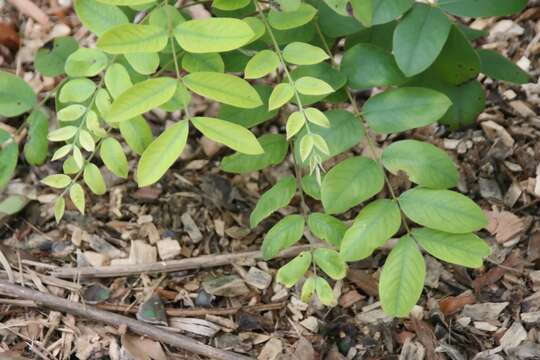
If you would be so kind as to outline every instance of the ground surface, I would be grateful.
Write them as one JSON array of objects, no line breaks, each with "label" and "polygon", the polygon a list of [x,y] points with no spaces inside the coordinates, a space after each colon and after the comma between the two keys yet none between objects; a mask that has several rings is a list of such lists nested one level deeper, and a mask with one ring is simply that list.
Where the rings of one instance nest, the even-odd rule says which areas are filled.
[{"label": "ground surface", "polygon": [[[121,182],[110,176],[111,191],[105,196],[92,198],[86,216],[81,216],[70,206],[61,225],[54,224],[50,202],[54,194],[37,184],[39,179],[54,171],[55,163],[32,169],[21,163],[8,191],[27,195],[32,200],[18,216],[0,218],[0,249],[16,269],[25,273],[25,285],[63,297],[91,304],[106,298],[100,306],[110,311],[130,314],[142,308],[149,310],[137,316],[142,320],[159,325],[163,320],[158,307],[152,307],[157,295],[167,311],[169,327],[219,348],[237,351],[262,359],[395,359],[540,359],[540,98],[539,67],[540,8],[535,0],[524,13],[511,19],[486,19],[474,22],[473,27],[490,31],[482,46],[500,51],[530,71],[536,83],[516,87],[483,79],[488,92],[488,106],[473,127],[452,133],[439,126],[424,128],[405,135],[409,138],[425,139],[446,149],[458,163],[462,175],[459,190],[474,198],[490,216],[490,227],[480,234],[494,249],[484,268],[471,271],[427,258],[428,274],[424,294],[410,319],[398,320],[385,318],[377,302],[377,275],[386,253],[379,251],[371,259],[354,264],[347,278],[335,286],[340,305],[332,309],[302,304],[297,298],[298,289],[286,290],[270,280],[281,262],[267,263],[250,259],[205,270],[187,270],[155,275],[113,276],[92,282],[45,277],[55,266],[102,265],[127,256],[135,262],[158,261],[157,242],[166,247],[168,238],[181,245],[181,249],[170,248],[175,259],[258,250],[263,234],[277,219],[270,219],[253,231],[248,228],[249,213],[259,196],[276,179],[291,172],[290,163],[248,176],[230,176],[219,171],[219,161],[226,150],[204,139],[191,138],[189,149],[157,187],[138,189],[133,181]],[[154,359],[161,359],[163,351],[173,358],[198,358],[176,349],[123,333],[123,329],[107,326],[67,314],[32,307],[4,296],[0,300],[0,351],[31,358],[126,359],[126,352],[144,360],[142,353],[153,353]],[[15,70],[39,92],[53,89],[56,79],[44,79],[32,70],[33,53],[53,36],[72,34],[86,44],[94,42],[72,13],[69,0],[36,1],[38,9],[11,6],[10,1],[0,0],[0,67]],[[157,132],[166,123],[162,113],[149,115]],[[201,100],[194,107],[194,113],[216,112]],[[400,191],[409,186],[405,179],[394,179]],[[16,128],[21,119],[1,124],[6,128]],[[295,212],[299,199],[283,212]],[[280,126],[279,119],[267,127]],[[362,153],[361,145],[351,153]],[[6,271],[0,271],[0,277],[7,278]]]}]

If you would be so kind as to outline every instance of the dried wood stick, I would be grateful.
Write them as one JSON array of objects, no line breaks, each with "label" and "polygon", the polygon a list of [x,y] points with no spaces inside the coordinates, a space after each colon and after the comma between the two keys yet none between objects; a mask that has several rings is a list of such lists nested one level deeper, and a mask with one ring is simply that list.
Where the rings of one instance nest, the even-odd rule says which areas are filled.
[{"label": "dried wood stick", "polygon": [[228,351],[217,349],[186,336],[173,333],[125,316],[106,311],[100,310],[94,307],[70,301],[53,295],[42,293],[38,291],[12,284],[4,280],[0,280],[0,292],[9,296],[27,300],[31,300],[41,306],[48,308],[52,310],[64,312],[107,324],[116,327],[124,325],[133,332],[182,349],[201,355],[216,359],[227,360],[253,360],[253,358]]},{"label": "dried wood stick", "polygon": [[[252,251],[233,254],[213,255],[206,255],[193,258],[158,262],[149,264],[123,265],[96,267],[64,268],[58,268],[50,272],[52,276],[61,278],[86,277],[104,278],[109,277],[125,276],[143,273],[159,273],[216,267],[227,265],[247,259],[262,259],[262,255],[260,251]],[[293,257],[297,255],[301,252],[309,249],[311,245],[300,245],[288,249],[282,252],[278,257],[282,258]]]},{"label": "dried wood stick", "polygon": [[14,6],[23,14],[31,17],[43,26],[48,27],[50,26],[50,20],[48,16],[32,1],[28,0],[7,0]]}]

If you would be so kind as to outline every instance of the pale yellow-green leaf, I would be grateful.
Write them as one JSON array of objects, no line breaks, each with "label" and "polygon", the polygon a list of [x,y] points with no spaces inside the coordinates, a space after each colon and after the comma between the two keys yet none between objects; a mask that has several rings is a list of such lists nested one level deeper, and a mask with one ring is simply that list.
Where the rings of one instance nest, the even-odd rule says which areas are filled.
[{"label": "pale yellow-green leaf", "polygon": [[292,99],[294,95],[294,88],[290,84],[286,83],[281,83],[276,86],[273,91],[269,99],[269,110],[271,111],[275,109],[279,108],[284,105]]},{"label": "pale yellow-green leaf", "polygon": [[96,165],[92,163],[88,163],[84,168],[83,174],[83,178],[85,182],[93,193],[97,195],[103,195],[106,191],[106,185],[103,177],[100,170]]},{"label": "pale yellow-green leaf", "polygon": [[41,184],[42,183],[53,188],[60,189],[62,189],[66,187],[71,183],[71,179],[69,176],[62,174],[53,174],[55,175],[50,175],[41,180]]},{"label": "pale yellow-green leaf", "polygon": [[65,201],[63,197],[59,197],[55,202],[54,209],[54,214],[56,222],[59,223],[61,220],[64,214],[65,208]]},{"label": "pale yellow-green leaf", "polygon": [[79,211],[84,215],[85,211],[85,194],[83,189],[80,184],[76,183],[74,183],[71,187],[69,191],[70,198]]},{"label": "pale yellow-green leaf", "polygon": [[286,124],[286,128],[287,140],[288,140],[298,133],[303,127],[305,123],[305,118],[302,112],[300,111],[296,111],[291,114],[288,119]]},{"label": "pale yellow-green leaf", "polygon": [[329,84],[322,80],[309,76],[305,76],[295,81],[295,86],[298,91],[299,92],[304,95],[315,95],[313,96],[322,95],[326,95],[335,91]]},{"label": "pale yellow-green leaf", "polygon": [[310,107],[303,110],[308,121],[315,124],[325,128],[329,128],[330,127],[330,123],[328,119],[324,113],[319,110],[315,108]]},{"label": "pale yellow-green leaf", "polygon": [[275,52],[270,50],[262,50],[252,57],[247,64],[244,72],[246,79],[254,79],[261,78],[271,73],[277,69],[280,64],[279,58]]},{"label": "pale yellow-green leaf", "polygon": [[167,34],[161,27],[152,25],[134,24],[122,24],[114,27],[105,32],[98,40],[96,44],[99,49],[111,54],[145,53],[158,52],[164,49],[167,44],[168,39]]}]

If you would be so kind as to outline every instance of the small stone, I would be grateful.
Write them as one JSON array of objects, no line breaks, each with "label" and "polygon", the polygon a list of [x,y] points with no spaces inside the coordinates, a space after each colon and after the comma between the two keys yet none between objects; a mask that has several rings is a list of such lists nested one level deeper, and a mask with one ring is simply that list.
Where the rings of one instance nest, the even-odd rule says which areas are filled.
[{"label": "small stone", "polygon": [[445,149],[452,150],[458,149],[457,148],[458,146],[461,141],[462,140],[452,139],[446,139],[446,137],[443,141],[443,145]]},{"label": "small stone", "polygon": [[272,281],[272,276],[269,274],[255,267],[251,267],[246,275],[245,279],[246,283],[258,289],[263,290],[269,287]]},{"label": "small stone", "polygon": [[271,299],[272,302],[280,302],[285,300],[288,298],[289,294],[288,290],[285,288],[281,288],[279,291],[275,292]]},{"label": "small stone", "polygon": [[493,320],[497,320],[500,313],[508,306],[509,302],[504,302],[500,303],[484,303],[469,305],[465,305],[461,315],[469,317],[474,320],[481,321]]},{"label": "small stone", "polygon": [[162,260],[166,260],[171,259],[177,256],[181,253],[181,248],[179,243],[177,240],[169,239],[165,239],[157,242],[157,247],[159,256]]},{"label": "small stone", "polygon": [[499,328],[487,322],[474,322],[474,327],[480,330],[491,332],[493,332],[497,330]]},{"label": "small stone", "polygon": [[203,150],[203,151],[208,158],[210,158],[219,152],[223,146],[219,143],[215,142],[204,136],[200,139],[200,144]]},{"label": "small stone", "polygon": [[249,292],[249,290],[242,279],[235,275],[229,275],[227,276],[223,276],[206,281],[202,283],[204,290],[209,294],[217,296],[232,297],[247,295]]},{"label": "small stone", "polygon": [[500,344],[502,348],[506,351],[509,349],[514,348],[518,346],[527,339],[527,333],[520,321],[515,321],[509,329],[503,335],[500,340]]}]

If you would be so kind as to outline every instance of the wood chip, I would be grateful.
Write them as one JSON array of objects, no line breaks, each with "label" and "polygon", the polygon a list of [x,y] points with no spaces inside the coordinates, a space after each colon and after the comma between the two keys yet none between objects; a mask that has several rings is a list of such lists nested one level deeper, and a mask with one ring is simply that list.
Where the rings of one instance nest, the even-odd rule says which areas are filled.
[{"label": "wood chip", "polygon": [[272,275],[269,274],[255,267],[251,267],[247,273],[245,277],[246,283],[258,289],[263,290],[269,287],[272,281]]},{"label": "wood chip", "polygon": [[518,346],[527,339],[527,333],[520,321],[515,321],[512,325],[504,334],[500,340],[500,344],[504,351],[507,351]]},{"label": "wood chip", "polygon": [[474,320],[480,321],[497,320],[501,312],[508,306],[508,302],[495,303],[491,303],[483,303],[471,305],[465,305],[462,314],[464,316],[469,317]]},{"label": "wood chip", "polygon": [[198,243],[203,239],[203,236],[197,225],[189,213],[185,213],[181,215],[181,220],[184,227],[184,231],[186,231],[191,239],[193,243],[197,244]]},{"label": "wood chip", "polygon": [[204,290],[209,294],[217,296],[232,297],[247,295],[249,292],[249,290],[242,279],[235,275],[228,275],[208,280],[202,283]]},{"label": "wood chip", "polygon": [[172,259],[181,254],[181,246],[177,240],[169,239],[165,239],[157,242],[157,248],[160,259],[165,260]]}]

